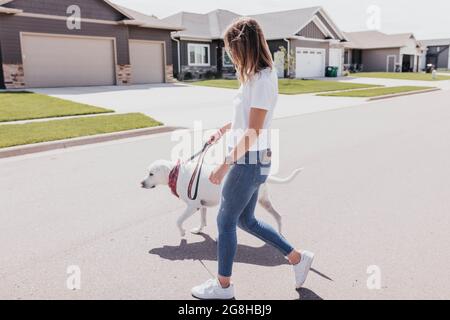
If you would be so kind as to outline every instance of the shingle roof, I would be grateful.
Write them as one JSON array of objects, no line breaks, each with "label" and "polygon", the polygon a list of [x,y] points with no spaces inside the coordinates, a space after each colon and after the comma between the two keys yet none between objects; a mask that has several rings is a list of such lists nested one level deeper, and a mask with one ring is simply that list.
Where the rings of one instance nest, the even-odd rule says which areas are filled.
[{"label": "shingle roof", "polygon": [[419,40],[420,44],[424,46],[443,46],[450,45],[450,38],[448,39],[435,39],[423,40]]},{"label": "shingle roof", "polygon": [[229,24],[234,20],[241,16],[228,10],[219,9],[205,14],[201,14],[188,12],[181,12],[163,19],[161,21],[177,24],[183,26],[185,30],[178,32],[177,36],[189,38],[190,37],[204,39],[219,39],[222,35]]},{"label": "shingle roof", "polygon": [[185,29],[179,24],[177,24],[166,21],[161,20],[154,16],[148,15],[142,13],[119,5],[114,5],[122,11],[129,17],[133,20],[124,20],[125,23],[129,25],[135,25],[140,27],[155,28],[174,30],[175,31]]},{"label": "shingle roof", "polygon": [[[144,14],[140,12],[118,5],[108,0],[102,0],[106,3],[120,12],[130,20],[124,20],[123,23],[130,25],[135,25],[140,27],[149,28],[155,28],[171,30],[177,31],[179,30],[183,30],[183,27],[179,24],[174,24],[161,20],[154,16]],[[18,13],[22,11],[20,10],[7,8],[2,6],[15,0],[0,0],[0,13]]]},{"label": "shingle roof", "polygon": [[269,13],[254,15],[250,15],[258,21],[263,29],[265,34],[268,39],[278,39],[293,36],[300,31],[300,28],[310,21],[321,7],[313,7],[309,8],[305,8],[301,9]]},{"label": "shingle roof", "polygon": [[351,32],[345,33],[348,41],[344,46],[349,48],[364,49],[368,49],[391,48],[395,48],[407,46],[409,40],[413,37],[413,33],[391,34],[387,34],[377,31],[362,31],[358,32]]},{"label": "shingle roof", "polygon": [[[201,14],[188,12],[181,12],[163,19],[163,21],[174,23],[184,26],[185,30],[177,33],[177,36],[188,38],[211,39],[221,39],[227,27],[236,19],[242,16],[242,15],[226,10],[219,9],[205,14]],[[266,35],[266,39],[278,39],[291,37],[296,35],[300,31],[299,29],[307,24],[322,7],[312,7],[308,8],[252,15],[247,15],[256,19],[261,25]]]}]

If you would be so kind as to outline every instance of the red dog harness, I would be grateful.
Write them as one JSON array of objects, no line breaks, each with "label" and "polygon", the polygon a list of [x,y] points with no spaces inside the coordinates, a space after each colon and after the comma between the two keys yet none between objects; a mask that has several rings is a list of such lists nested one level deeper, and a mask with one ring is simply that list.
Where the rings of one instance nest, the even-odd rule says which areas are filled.
[{"label": "red dog harness", "polygon": [[[210,143],[206,143],[202,150],[190,158],[188,162],[192,161],[196,158],[199,157],[198,161],[193,174],[190,180],[187,192],[190,200],[197,200],[200,179],[204,158],[207,151],[211,145]],[[177,189],[177,182],[181,165],[181,161],[179,159],[176,165],[170,172],[169,175],[169,181],[168,185],[171,191],[176,197],[180,198]],[[196,182],[194,194],[192,194],[192,188],[193,190],[195,180],[197,180]]]},{"label": "red dog harness", "polygon": [[179,169],[180,171],[181,163],[179,159],[177,163],[171,171],[169,175],[169,181],[168,185],[172,193],[173,194],[177,197],[179,198],[179,196],[177,192],[177,182],[179,174]]}]

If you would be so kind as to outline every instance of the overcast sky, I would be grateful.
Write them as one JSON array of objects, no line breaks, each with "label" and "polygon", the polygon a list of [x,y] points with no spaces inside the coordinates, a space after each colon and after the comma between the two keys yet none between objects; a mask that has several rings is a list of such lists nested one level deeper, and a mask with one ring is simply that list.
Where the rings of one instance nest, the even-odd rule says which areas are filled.
[{"label": "overcast sky", "polygon": [[388,33],[396,33],[413,32],[418,39],[439,38],[450,38],[450,0],[428,0],[424,1],[412,0],[225,0],[112,0],[114,2],[147,14],[153,14],[162,18],[181,11],[204,13],[220,8],[229,10],[243,15],[302,8],[302,7],[323,6],[342,30],[347,31],[359,31],[379,27],[381,31]]}]

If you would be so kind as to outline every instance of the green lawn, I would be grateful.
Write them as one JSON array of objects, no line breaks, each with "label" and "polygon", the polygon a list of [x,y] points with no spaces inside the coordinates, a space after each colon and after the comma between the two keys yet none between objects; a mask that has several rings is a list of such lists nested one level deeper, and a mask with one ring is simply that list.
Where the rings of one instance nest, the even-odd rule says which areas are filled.
[{"label": "green lawn", "polygon": [[0,148],[51,141],[115,132],[158,126],[163,124],[139,113],[130,113],[132,114],[104,115],[89,117],[45,121],[22,124],[6,124],[0,125]]},{"label": "green lawn", "polygon": [[399,79],[400,80],[405,80],[428,81],[435,81],[450,80],[450,76],[438,75],[436,80],[433,80],[431,74],[423,73],[406,73],[378,72],[362,72],[360,73],[353,73],[349,76],[355,77],[372,78]]},{"label": "green lawn", "polygon": [[28,92],[0,92],[0,122],[48,118],[70,116],[93,114],[106,113],[112,112],[112,110],[105,109],[83,104],[73,102],[44,95]]},{"label": "green lawn", "polygon": [[[355,89],[365,88],[380,87],[375,85],[360,84],[341,82],[332,81],[310,80],[282,79],[279,82],[279,93],[290,95],[311,93],[335,91]],[[239,89],[239,84],[238,80],[204,80],[191,83],[194,85],[210,87],[214,87],[232,89]]]},{"label": "green lawn", "polygon": [[399,86],[397,87],[389,87],[377,88],[358,90],[339,92],[333,93],[320,94],[320,96],[325,96],[346,97],[375,97],[388,95],[392,94],[410,92],[424,90],[428,89],[432,89],[432,87],[408,86]]}]

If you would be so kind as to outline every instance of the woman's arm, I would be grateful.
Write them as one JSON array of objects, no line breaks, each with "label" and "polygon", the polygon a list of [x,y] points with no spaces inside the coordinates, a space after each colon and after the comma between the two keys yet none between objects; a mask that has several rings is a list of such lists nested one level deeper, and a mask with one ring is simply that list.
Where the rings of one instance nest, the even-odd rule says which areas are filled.
[{"label": "woman's arm", "polygon": [[244,156],[250,149],[257,140],[259,136],[264,125],[265,119],[267,114],[267,110],[255,108],[251,108],[249,120],[249,129],[246,130],[243,136],[239,142],[226,159],[226,161],[213,171],[210,176],[210,181],[214,184],[220,185],[222,181],[228,171],[231,164],[236,162]]},{"label": "woman's arm", "polygon": [[244,156],[256,142],[258,138],[261,133],[261,129],[263,128],[267,112],[265,109],[251,108],[250,112],[249,123],[249,129],[246,130],[243,136],[239,142],[231,152],[227,158],[231,164],[236,162]]},{"label": "woman's arm", "polygon": [[214,134],[209,138],[208,143],[212,144],[213,143],[217,143],[227,132],[227,131],[231,129],[232,124],[230,123],[227,124],[221,128]]}]

